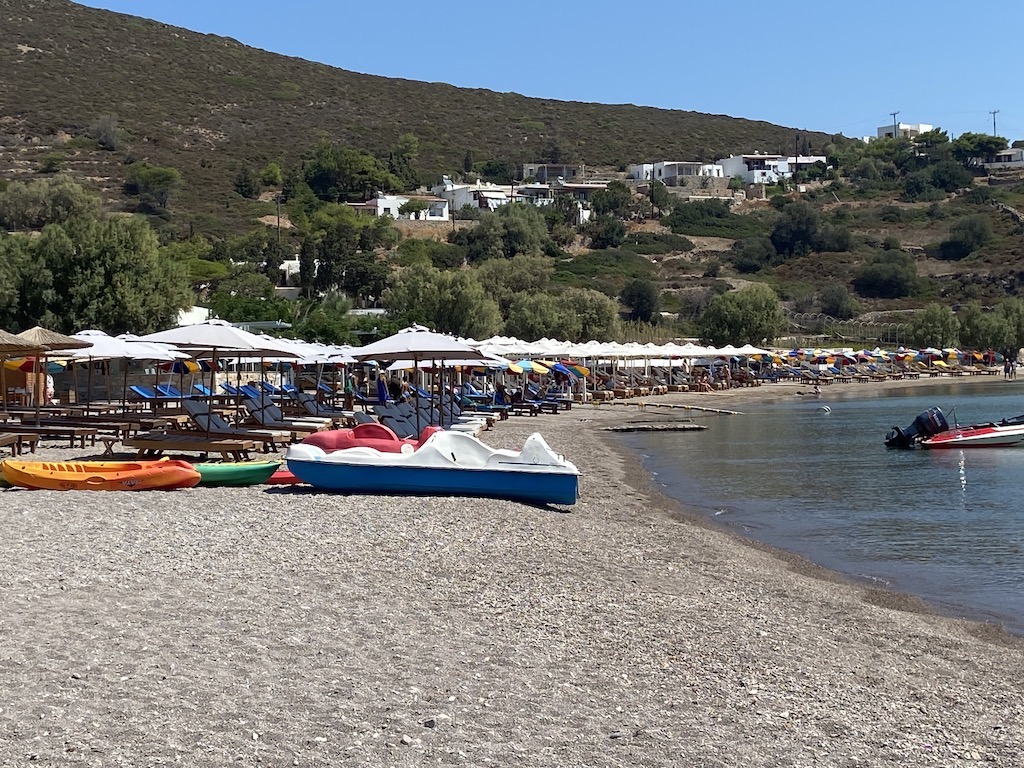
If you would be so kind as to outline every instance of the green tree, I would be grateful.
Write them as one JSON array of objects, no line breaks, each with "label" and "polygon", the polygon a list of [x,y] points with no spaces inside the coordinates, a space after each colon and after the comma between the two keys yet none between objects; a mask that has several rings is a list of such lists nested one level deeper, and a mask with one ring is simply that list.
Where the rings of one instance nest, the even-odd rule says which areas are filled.
[{"label": "green tree", "polygon": [[466,257],[465,248],[455,245],[430,239],[409,238],[401,242],[395,253],[398,263],[402,266],[409,266],[415,263],[421,263],[435,266],[440,269],[453,269],[460,268],[464,265]]},{"label": "green tree", "polygon": [[951,160],[944,160],[933,165],[931,169],[931,182],[933,186],[948,193],[970,186],[973,180],[971,174],[960,165]]},{"label": "green tree", "polygon": [[439,331],[483,338],[497,333],[501,327],[501,316],[496,302],[486,294],[473,273],[466,271],[444,271],[422,264],[415,264],[395,274],[383,296],[383,302],[391,314],[405,323],[416,322],[428,325]]},{"label": "green tree", "polygon": [[429,203],[421,199],[411,199],[402,204],[399,208],[399,214],[414,219],[418,218],[418,214],[429,208]]},{"label": "green tree", "polygon": [[883,298],[899,298],[911,295],[917,287],[917,269],[913,259],[910,255],[901,251],[885,251],[875,255],[871,261],[860,269],[853,281],[854,288],[860,296]]},{"label": "green tree", "polygon": [[248,199],[255,199],[259,197],[260,191],[260,183],[259,178],[255,172],[247,165],[243,165],[235,176],[234,183],[234,189],[240,195]]},{"label": "green tree", "polygon": [[758,238],[747,238],[735,241],[730,249],[729,258],[736,270],[742,273],[753,273],[772,265],[777,261],[778,255],[771,240],[765,236]]},{"label": "green tree", "polygon": [[977,159],[984,162],[992,159],[1000,151],[1007,148],[1007,140],[1001,137],[970,132],[965,132],[953,142],[952,153],[954,158],[965,166],[972,166]]},{"label": "green tree", "polygon": [[778,296],[768,285],[755,284],[739,291],[718,295],[713,298],[698,322],[702,339],[718,347],[727,343],[741,344],[748,343],[757,344],[773,340],[783,325],[784,320]]},{"label": "green tree", "polygon": [[270,187],[280,187],[283,183],[283,173],[281,168],[277,163],[272,161],[265,166],[260,173],[260,182],[263,186]]},{"label": "green tree", "polygon": [[39,168],[39,173],[44,174],[54,174],[60,171],[66,158],[64,154],[59,152],[46,154],[42,159]]},{"label": "green tree", "polygon": [[413,165],[419,154],[419,141],[413,133],[405,133],[400,136],[397,144],[389,151],[388,169],[391,174],[399,180],[402,189],[407,190],[415,189],[419,185],[418,176]]},{"label": "green tree", "polygon": [[497,302],[502,313],[506,315],[514,297],[522,295],[539,295],[548,291],[554,272],[554,265],[551,259],[541,256],[530,256],[521,255],[508,259],[499,259],[482,262],[476,270],[477,278],[487,294]]},{"label": "green tree", "polygon": [[1003,349],[1014,346],[1014,329],[1007,315],[998,311],[990,312],[984,311],[979,303],[977,301],[967,303],[955,314],[959,325],[958,340],[962,348],[979,350],[991,348],[996,349]]},{"label": "green tree", "polygon": [[593,339],[612,339],[618,336],[620,325],[617,302],[597,290],[581,288],[570,288],[560,295],[560,300],[566,312],[574,313],[579,321],[579,335],[569,340],[582,341]]},{"label": "green tree", "polygon": [[510,295],[505,322],[505,333],[519,338],[532,340],[542,338],[581,339],[582,323],[576,312],[567,312],[559,296],[543,293],[521,292]]},{"label": "green tree", "polygon": [[590,238],[590,244],[592,248],[597,249],[615,248],[622,244],[626,235],[626,228],[622,221],[608,214],[599,214],[586,226],[586,233]]},{"label": "green tree", "polygon": [[802,201],[797,201],[786,206],[772,232],[770,238],[773,245],[777,252],[781,254],[801,256],[810,252],[814,246],[821,226],[820,216],[808,204]]},{"label": "green tree", "polygon": [[294,318],[292,331],[294,335],[305,340],[328,344],[351,344],[357,341],[354,332],[352,319],[348,314],[352,307],[351,300],[339,293],[329,293],[322,298],[302,303]]},{"label": "green tree", "polygon": [[649,280],[636,279],[629,282],[625,287],[620,296],[621,302],[630,308],[630,319],[649,323],[654,320],[659,310],[660,296],[657,287]]},{"label": "green tree", "polygon": [[512,183],[516,177],[517,169],[517,165],[513,161],[505,159],[493,159],[487,161],[480,166],[480,171],[481,177],[485,180],[496,184],[507,185]]},{"label": "green tree", "polygon": [[12,182],[0,191],[0,230],[39,229],[50,223],[60,223],[76,217],[96,217],[100,214],[101,201],[67,176],[62,175],[51,178],[37,179],[27,182]]},{"label": "green tree", "polygon": [[402,186],[401,180],[391,173],[373,156],[350,148],[337,146],[325,140],[317,144],[301,164],[300,176],[318,200],[326,202],[360,202],[366,200],[376,191],[397,192]]},{"label": "green tree", "polygon": [[914,343],[920,346],[932,346],[941,348],[953,346],[957,341],[960,328],[960,324],[950,308],[933,302],[914,315],[910,320],[908,336]]},{"label": "green tree", "polygon": [[847,320],[856,317],[859,312],[859,304],[846,285],[834,283],[825,287],[821,292],[819,299],[821,307],[821,311],[825,314],[840,320]]},{"label": "green tree", "polygon": [[153,331],[171,324],[179,310],[192,305],[192,298],[183,264],[161,257],[157,237],[146,221],[134,218],[117,218],[104,221],[78,218],[59,225],[48,225],[33,246],[34,257],[52,274],[53,299],[48,310],[59,319],[59,329],[65,332],[86,328],[102,328],[112,333]]},{"label": "green tree", "polygon": [[476,227],[457,230],[449,235],[449,242],[465,247],[467,260],[470,264],[496,258],[511,258],[517,255],[536,255],[545,251],[551,244],[543,214],[533,205],[514,203],[500,207],[497,211],[484,213]]},{"label": "green tree", "polygon": [[608,183],[606,189],[594,192],[591,199],[591,207],[594,212],[599,215],[605,214],[622,218],[628,218],[633,199],[632,191],[624,182],[616,180]]},{"label": "green tree", "polygon": [[174,168],[154,166],[144,162],[138,162],[129,165],[126,174],[126,180],[125,191],[129,194],[139,196],[141,203],[145,206],[155,206],[161,209],[167,209],[172,193],[181,185],[181,174]]},{"label": "green tree", "polygon": [[654,181],[651,186],[650,199],[652,207],[663,214],[667,212],[671,209],[673,202],[673,198],[665,184],[659,181]]}]

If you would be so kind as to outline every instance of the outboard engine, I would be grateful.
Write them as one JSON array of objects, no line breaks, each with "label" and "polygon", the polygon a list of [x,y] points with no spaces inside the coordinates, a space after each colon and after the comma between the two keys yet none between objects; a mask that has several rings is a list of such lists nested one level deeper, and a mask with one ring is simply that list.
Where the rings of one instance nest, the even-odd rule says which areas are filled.
[{"label": "outboard engine", "polygon": [[886,435],[885,446],[892,448],[914,448],[920,441],[949,429],[946,419],[940,408],[932,407],[920,414],[908,428],[895,427]]}]

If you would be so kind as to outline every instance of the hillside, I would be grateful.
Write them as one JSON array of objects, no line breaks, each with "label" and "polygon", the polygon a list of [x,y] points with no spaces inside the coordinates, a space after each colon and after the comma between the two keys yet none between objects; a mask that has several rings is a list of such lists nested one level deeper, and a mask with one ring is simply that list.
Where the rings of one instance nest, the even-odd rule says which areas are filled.
[{"label": "hillside", "polygon": [[[65,0],[0,0],[0,106],[0,179],[33,173],[57,143],[63,168],[117,199],[123,179],[123,163],[129,157],[180,170],[184,183],[171,209],[176,219],[208,232],[226,225],[233,231],[269,212],[232,195],[232,180],[243,163],[258,167],[269,161],[291,162],[321,136],[369,152],[382,153],[409,131],[420,141],[419,171],[436,172],[461,168],[468,149],[476,159],[538,160],[556,151],[564,161],[619,167],[629,162],[655,158],[705,158],[740,151],[776,151],[793,146],[795,129],[723,116],[637,107],[531,99],[520,95],[364,75],[248,47],[232,39],[200,34],[139,18],[80,6]],[[83,140],[61,143],[87,134],[99,117],[115,115],[125,138],[118,152],[103,152]],[[800,130],[812,147],[822,145],[829,137]]]}]

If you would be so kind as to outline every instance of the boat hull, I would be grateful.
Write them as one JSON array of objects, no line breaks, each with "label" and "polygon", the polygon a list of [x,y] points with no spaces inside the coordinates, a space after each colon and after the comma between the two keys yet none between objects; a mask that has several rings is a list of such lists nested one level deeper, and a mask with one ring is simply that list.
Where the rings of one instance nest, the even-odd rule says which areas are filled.
[{"label": "boat hull", "polygon": [[4,479],[12,485],[24,488],[47,490],[90,490],[113,491],[168,490],[196,486],[202,477],[189,462],[167,459],[145,462],[54,462],[6,460],[0,468]]},{"label": "boat hull", "polygon": [[921,441],[921,447],[928,450],[975,448],[1009,447],[1024,446],[1024,427],[1019,425],[1003,427],[996,425],[957,429],[952,429]]},{"label": "boat hull", "polygon": [[540,435],[535,433],[527,438],[521,451],[491,448],[475,437],[463,433],[444,430],[431,434],[417,450],[399,453],[381,452],[372,448],[358,447],[328,453],[318,446],[299,444],[290,447],[286,456],[288,469],[300,480],[322,490],[355,493],[406,494],[441,496],[461,495],[500,498],[543,504],[574,504],[578,497],[578,468],[562,456],[554,453]]},{"label": "boat hull", "polygon": [[262,484],[266,483],[282,464],[278,461],[254,461],[248,462],[201,463],[193,465],[201,474],[200,486],[215,487],[242,487]]},{"label": "boat hull", "polygon": [[573,505],[578,499],[578,475],[520,471],[511,472],[482,469],[351,465],[290,459],[287,467],[301,481],[320,489],[340,492],[361,493],[432,495],[437,496],[460,495],[507,499],[532,503]]}]

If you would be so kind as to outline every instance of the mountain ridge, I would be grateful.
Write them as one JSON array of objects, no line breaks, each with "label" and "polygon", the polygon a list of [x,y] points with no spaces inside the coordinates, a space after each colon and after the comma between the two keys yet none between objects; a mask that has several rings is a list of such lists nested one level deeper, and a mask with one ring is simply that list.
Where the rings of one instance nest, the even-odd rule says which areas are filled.
[{"label": "mountain ridge", "polygon": [[519,94],[361,73],[249,46],[237,40],[60,0],[0,0],[0,66],[14,75],[0,79],[0,134],[17,137],[80,136],[99,118],[114,114],[127,135],[125,144],[130,157],[180,169],[186,182],[176,204],[209,214],[224,208],[232,177],[242,165],[258,165],[273,160],[292,164],[321,137],[380,155],[409,132],[419,139],[418,170],[435,174],[461,169],[470,156],[477,160],[502,159],[517,163],[560,157],[561,161],[621,168],[630,162],[658,159],[710,159],[737,151],[790,151],[798,134],[813,146],[825,144],[829,135],[733,117],[626,104],[618,105],[534,98]]}]

